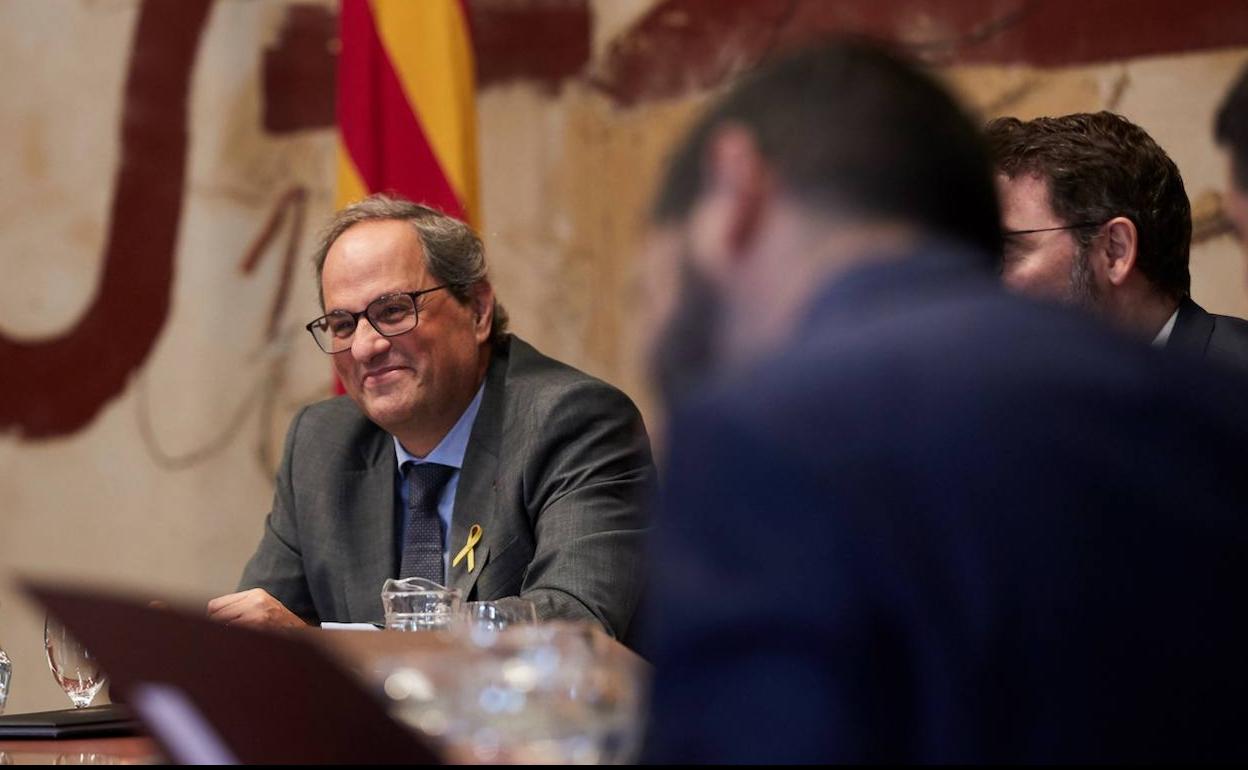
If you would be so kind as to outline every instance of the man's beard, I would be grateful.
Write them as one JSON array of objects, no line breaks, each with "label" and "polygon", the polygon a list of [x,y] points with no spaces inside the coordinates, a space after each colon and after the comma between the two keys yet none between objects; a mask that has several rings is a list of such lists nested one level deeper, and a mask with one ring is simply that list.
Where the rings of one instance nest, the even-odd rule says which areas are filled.
[{"label": "man's beard", "polygon": [[718,341],[724,313],[722,300],[717,295],[710,281],[694,267],[688,257],[682,257],[680,264],[680,289],[672,316],[663,327],[655,344],[651,358],[652,377],[667,408],[672,409],[713,374],[719,364]]},{"label": "man's beard", "polygon": [[1074,306],[1092,312],[1098,312],[1101,299],[1089,261],[1090,246],[1079,246],[1072,261],[1070,279],[1068,300]]}]

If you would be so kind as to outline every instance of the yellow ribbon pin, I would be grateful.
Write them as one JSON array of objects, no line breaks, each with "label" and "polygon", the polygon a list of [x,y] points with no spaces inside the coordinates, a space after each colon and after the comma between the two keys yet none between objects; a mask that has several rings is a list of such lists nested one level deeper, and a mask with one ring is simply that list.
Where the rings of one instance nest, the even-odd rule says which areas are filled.
[{"label": "yellow ribbon pin", "polygon": [[457,566],[466,555],[467,561],[468,572],[472,573],[475,568],[475,562],[474,547],[480,542],[482,535],[482,529],[479,525],[475,524],[471,526],[466,544],[458,553],[452,562],[452,566]]}]

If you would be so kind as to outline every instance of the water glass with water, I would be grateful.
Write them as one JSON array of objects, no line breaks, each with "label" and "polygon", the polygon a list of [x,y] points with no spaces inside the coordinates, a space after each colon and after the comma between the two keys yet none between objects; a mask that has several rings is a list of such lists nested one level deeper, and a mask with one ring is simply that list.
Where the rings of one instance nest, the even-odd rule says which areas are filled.
[{"label": "water glass with water", "polygon": [[413,631],[445,630],[451,628],[461,611],[460,593],[423,578],[389,579],[384,583],[381,596],[384,613],[384,624],[387,629]]}]

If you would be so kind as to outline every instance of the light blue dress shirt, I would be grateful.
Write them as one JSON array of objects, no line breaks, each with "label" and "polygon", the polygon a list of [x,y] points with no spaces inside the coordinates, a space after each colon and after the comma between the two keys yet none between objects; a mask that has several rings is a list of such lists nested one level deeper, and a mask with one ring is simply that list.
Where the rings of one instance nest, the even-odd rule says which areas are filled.
[{"label": "light blue dress shirt", "polygon": [[452,428],[429,454],[423,458],[415,457],[402,446],[397,437],[393,437],[397,462],[396,495],[397,557],[401,560],[408,519],[408,491],[403,474],[405,462],[443,464],[456,469],[447,482],[438,501],[438,514],[443,523],[443,584],[448,567],[449,552],[447,540],[449,533],[456,494],[464,457],[471,432],[483,398],[484,382],[469,405]]}]

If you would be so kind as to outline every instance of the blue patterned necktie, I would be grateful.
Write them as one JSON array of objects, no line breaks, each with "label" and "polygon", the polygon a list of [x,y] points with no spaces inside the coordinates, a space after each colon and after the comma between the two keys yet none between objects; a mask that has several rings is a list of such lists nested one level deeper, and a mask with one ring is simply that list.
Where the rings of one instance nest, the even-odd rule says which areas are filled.
[{"label": "blue patterned necktie", "polygon": [[422,577],[441,584],[444,580],[443,548],[444,526],[437,509],[439,498],[446,484],[456,469],[450,466],[431,463],[409,463],[405,464],[404,474],[408,491],[408,519],[406,527],[399,578]]}]

